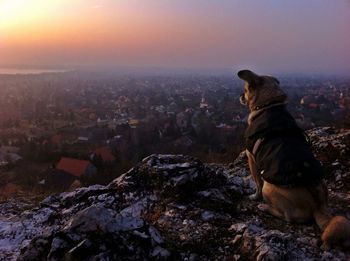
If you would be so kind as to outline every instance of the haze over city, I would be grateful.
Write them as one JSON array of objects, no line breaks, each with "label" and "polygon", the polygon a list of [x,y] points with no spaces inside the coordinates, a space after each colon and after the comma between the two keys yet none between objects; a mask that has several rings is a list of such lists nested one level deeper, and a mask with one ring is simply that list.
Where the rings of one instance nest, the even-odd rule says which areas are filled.
[{"label": "haze over city", "polygon": [[14,67],[19,66],[45,68],[95,68],[106,69],[134,67],[143,68],[159,68],[163,70],[182,69],[222,71],[245,67],[268,73],[328,73],[346,74],[350,72],[350,36],[349,32],[350,20],[350,1],[340,0],[336,1],[298,0],[279,1],[275,0],[261,1],[256,0],[240,1],[179,0],[173,1],[139,0],[49,0],[1,0],[0,5],[0,63],[2,67]]}]

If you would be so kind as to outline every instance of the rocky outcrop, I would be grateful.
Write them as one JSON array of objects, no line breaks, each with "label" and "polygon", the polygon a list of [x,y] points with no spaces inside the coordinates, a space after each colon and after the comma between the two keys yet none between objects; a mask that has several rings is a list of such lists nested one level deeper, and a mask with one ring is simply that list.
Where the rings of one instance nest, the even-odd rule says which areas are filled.
[{"label": "rocky outcrop", "polygon": [[[242,153],[230,166],[214,164],[206,164],[194,158],[180,155],[152,155],[146,158],[142,162],[107,186],[98,185],[48,197],[34,209],[20,213],[20,207],[9,204],[0,206],[0,213],[4,214],[0,219],[0,259],[7,260],[150,260],[312,260],[318,259],[329,260],[349,260],[350,253],[339,249],[324,253],[320,248],[320,231],[315,224],[303,225],[289,224],[259,211],[257,207],[259,203],[248,200],[247,195],[254,193],[254,185],[249,177],[245,158]],[[334,212],[350,217],[350,201],[349,186],[350,172],[349,151],[350,131],[340,131],[329,128],[317,128],[309,132],[316,154],[324,163],[330,190],[330,205]]]}]

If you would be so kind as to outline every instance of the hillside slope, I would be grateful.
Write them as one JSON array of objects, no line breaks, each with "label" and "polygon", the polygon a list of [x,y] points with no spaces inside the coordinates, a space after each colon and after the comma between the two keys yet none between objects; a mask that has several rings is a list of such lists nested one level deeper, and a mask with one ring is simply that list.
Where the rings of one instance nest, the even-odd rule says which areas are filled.
[{"label": "hillside slope", "polygon": [[[329,252],[320,251],[320,232],[315,224],[303,225],[290,224],[260,212],[257,208],[258,202],[249,201],[247,196],[254,191],[254,185],[248,175],[245,157],[242,153],[230,166],[203,163],[197,159],[180,155],[153,155],[146,158],[139,164],[107,186],[97,185],[46,198],[39,206],[32,210],[22,212],[19,201],[0,205],[0,260],[59,260],[63,259],[72,260],[208,260],[302,260],[308,259],[337,260],[350,260],[350,253],[336,249]],[[316,128],[309,132],[317,157],[322,160],[327,174],[331,210],[335,213],[344,215],[350,218],[350,130],[337,130],[330,128]]]}]

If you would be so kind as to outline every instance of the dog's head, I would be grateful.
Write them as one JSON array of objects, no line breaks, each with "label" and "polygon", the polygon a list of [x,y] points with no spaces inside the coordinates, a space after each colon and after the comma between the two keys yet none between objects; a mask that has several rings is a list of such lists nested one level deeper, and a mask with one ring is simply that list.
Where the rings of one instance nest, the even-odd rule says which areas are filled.
[{"label": "dog's head", "polygon": [[240,96],[240,100],[241,104],[248,106],[251,111],[259,109],[275,103],[285,103],[287,98],[286,94],[281,90],[279,86],[279,81],[275,77],[269,76],[260,76],[249,70],[242,70],[238,72],[238,77],[245,81],[244,89],[244,93]]}]

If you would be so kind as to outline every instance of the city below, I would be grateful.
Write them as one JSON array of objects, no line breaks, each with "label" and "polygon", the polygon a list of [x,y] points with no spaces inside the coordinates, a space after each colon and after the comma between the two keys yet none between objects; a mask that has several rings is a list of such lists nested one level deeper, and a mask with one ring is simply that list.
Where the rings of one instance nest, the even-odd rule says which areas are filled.
[{"label": "city below", "polygon": [[[64,191],[77,187],[93,184],[106,184],[132,167],[145,157],[155,153],[172,154],[184,154],[196,157],[206,162],[229,164],[244,148],[244,132],[248,113],[247,109],[238,102],[243,89],[242,82],[237,79],[235,75],[175,74],[152,76],[142,75],[103,74],[99,73],[38,71],[20,72],[28,74],[0,74],[0,199],[19,194]],[[320,126],[350,127],[350,78],[342,77],[312,77],[298,76],[279,77],[282,87],[289,95],[288,108],[292,113],[299,125],[304,129]]]}]

